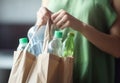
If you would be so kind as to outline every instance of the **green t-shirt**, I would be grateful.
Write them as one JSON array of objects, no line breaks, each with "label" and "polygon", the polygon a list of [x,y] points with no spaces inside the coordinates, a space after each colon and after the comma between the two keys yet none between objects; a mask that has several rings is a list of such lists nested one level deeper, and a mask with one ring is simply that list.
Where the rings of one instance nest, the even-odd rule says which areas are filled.
[{"label": "green t-shirt", "polygon": [[[67,32],[72,31],[75,33],[75,47],[74,54],[75,60],[73,76],[73,83],[114,83],[114,58],[110,55],[102,51],[95,46],[84,37],[81,33],[70,28],[67,28],[63,30],[64,34],[63,39],[65,39]],[[48,9],[49,9],[53,12],[56,12],[60,10],[60,9],[64,9],[65,10],[75,17],[81,21],[91,25],[95,27],[98,30],[104,33],[109,34],[109,31],[112,25],[116,18],[116,14],[114,10],[112,8],[110,4],[110,0],[49,0],[49,4]]]}]

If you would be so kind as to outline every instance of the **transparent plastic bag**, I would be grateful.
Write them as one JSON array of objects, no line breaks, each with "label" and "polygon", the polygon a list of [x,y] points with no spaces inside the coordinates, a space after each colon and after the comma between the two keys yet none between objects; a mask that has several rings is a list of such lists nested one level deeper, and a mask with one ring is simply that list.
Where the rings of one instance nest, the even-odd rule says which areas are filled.
[{"label": "transparent plastic bag", "polygon": [[[47,26],[42,26],[38,31],[33,38],[31,42],[30,47],[29,49],[31,53],[37,56],[42,53],[42,49],[44,37],[45,27]],[[31,27],[28,31],[28,35],[27,33],[28,36],[28,39],[31,39],[32,35],[33,35],[35,30],[37,30],[35,29],[39,27],[36,26]]]},{"label": "transparent plastic bag", "polygon": [[[31,39],[32,35],[34,34],[35,30],[39,30],[37,32],[34,36],[31,41],[29,49],[31,51],[29,52],[37,56],[42,53],[43,47],[44,36],[46,25],[45,25],[43,26],[42,26],[38,29],[38,26],[34,26],[32,27],[28,30],[28,34],[26,35],[28,35],[28,39]],[[50,33],[50,40],[51,40],[55,31],[55,30],[59,30],[60,29],[56,27],[53,25],[49,25],[52,27]]]}]

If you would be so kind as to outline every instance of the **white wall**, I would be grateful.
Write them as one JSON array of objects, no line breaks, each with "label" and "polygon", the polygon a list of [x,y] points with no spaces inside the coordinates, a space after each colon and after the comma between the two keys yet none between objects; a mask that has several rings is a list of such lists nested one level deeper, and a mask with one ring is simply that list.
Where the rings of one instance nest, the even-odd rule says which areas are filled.
[{"label": "white wall", "polygon": [[39,8],[41,4],[41,0],[0,0],[0,23],[19,23],[17,24],[22,23],[34,23],[36,19],[36,13]]}]

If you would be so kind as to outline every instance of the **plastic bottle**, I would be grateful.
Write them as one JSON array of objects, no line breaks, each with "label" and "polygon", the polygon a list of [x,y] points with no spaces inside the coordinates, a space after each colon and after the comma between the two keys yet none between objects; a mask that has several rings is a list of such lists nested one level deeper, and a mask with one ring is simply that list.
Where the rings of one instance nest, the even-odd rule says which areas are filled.
[{"label": "plastic bottle", "polygon": [[54,55],[62,56],[62,32],[60,31],[55,31],[53,39],[49,42],[48,48],[48,52]]},{"label": "plastic bottle", "polygon": [[26,37],[24,38],[20,38],[19,40],[19,44],[17,48],[17,50],[24,50],[24,49],[28,43],[28,39]]},{"label": "plastic bottle", "polygon": [[68,56],[72,56],[74,51],[74,33],[70,32],[67,34],[67,37],[63,43],[63,48],[62,49],[63,51],[62,54],[63,52],[62,56],[67,57]]}]

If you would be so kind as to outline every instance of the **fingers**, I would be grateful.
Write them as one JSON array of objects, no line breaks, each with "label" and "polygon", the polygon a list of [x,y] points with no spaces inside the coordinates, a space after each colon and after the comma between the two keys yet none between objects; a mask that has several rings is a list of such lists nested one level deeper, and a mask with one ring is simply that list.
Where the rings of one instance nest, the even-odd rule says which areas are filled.
[{"label": "fingers", "polygon": [[42,7],[38,10],[37,15],[37,19],[36,24],[37,26],[41,25],[45,25],[46,24],[48,19],[52,17],[51,16],[52,12],[46,8],[44,7]]},{"label": "fingers", "polygon": [[37,13],[38,17],[39,15],[48,16],[49,16],[53,13],[45,7],[41,7],[38,11]]},{"label": "fingers", "polygon": [[63,10],[61,10],[56,13],[52,14],[51,19],[52,19],[54,24],[58,27],[61,28],[67,27],[69,23],[70,24],[71,23],[67,20],[69,20],[69,16],[67,12],[66,11],[62,9]]},{"label": "fingers", "polygon": [[58,13],[51,14],[53,13],[46,8],[45,7],[41,7],[37,13],[37,20],[36,25],[39,25],[37,26],[41,25],[45,25],[46,24],[48,19],[49,19],[50,17],[53,22],[57,27],[62,29],[66,27],[71,26],[69,25],[73,22],[70,21],[73,21],[72,18],[73,17],[64,10],[63,9],[57,12]]},{"label": "fingers", "polygon": [[67,19],[67,15],[64,15],[56,24],[56,26],[60,27],[64,25],[65,23],[66,25]]},{"label": "fingers", "polygon": [[57,21],[60,20],[61,16],[65,15],[62,13],[60,13],[64,10],[62,10],[58,11],[58,12],[53,14],[51,17],[51,18],[54,22],[55,23],[59,22]]},{"label": "fingers", "polygon": [[66,21],[63,25],[60,26],[61,29],[65,29],[64,28],[69,26],[70,25],[70,21]]}]

